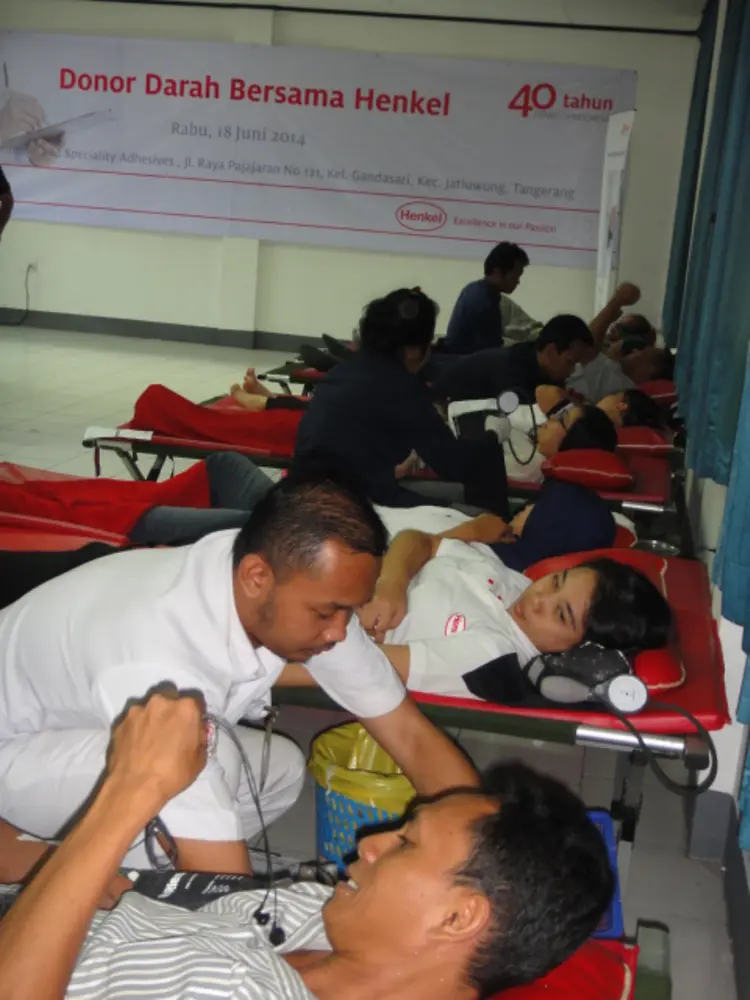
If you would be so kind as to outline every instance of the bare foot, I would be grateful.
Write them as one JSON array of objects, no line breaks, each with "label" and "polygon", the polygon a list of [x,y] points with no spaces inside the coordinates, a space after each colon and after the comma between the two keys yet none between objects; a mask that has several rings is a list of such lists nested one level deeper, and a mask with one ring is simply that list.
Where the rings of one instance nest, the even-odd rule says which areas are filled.
[{"label": "bare foot", "polygon": [[259,412],[265,409],[268,397],[264,395],[259,395],[246,392],[239,384],[233,384],[230,389],[230,394],[237,403],[249,411],[255,412]]},{"label": "bare foot", "polygon": [[252,395],[269,397],[273,394],[258,380],[254,368],[248,368],[244,376],[243,387],[244,391]]}]

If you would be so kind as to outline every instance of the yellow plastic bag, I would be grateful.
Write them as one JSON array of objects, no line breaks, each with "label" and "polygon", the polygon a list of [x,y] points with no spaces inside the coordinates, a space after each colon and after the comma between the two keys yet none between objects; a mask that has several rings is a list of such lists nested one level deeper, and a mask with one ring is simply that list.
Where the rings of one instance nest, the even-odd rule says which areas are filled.
[{"label": "yellow plastic bag", "polygon": [[323,788],[347,797],[363,805],[397,815],[401,814],[416,793],[412,785],[395,763],[359,723],[349,723],[324,732],[313,741],[308,767],[317,784]]}]

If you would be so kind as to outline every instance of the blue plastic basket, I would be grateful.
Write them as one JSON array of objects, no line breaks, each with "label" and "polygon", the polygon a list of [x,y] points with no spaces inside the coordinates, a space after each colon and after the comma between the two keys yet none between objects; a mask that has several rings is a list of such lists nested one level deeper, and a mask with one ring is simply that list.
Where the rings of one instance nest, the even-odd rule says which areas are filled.
[{"label": "blue plastic basket", "polygon": [[612,902],[593,937],[599,939],[620,939],[624,933],[624,925],[621,893],[617,863],[617,844],[613,820],[609,813],[599,810],[590,810],[588,814],[604,839],[615,881],[615,890]]},{"label": "blue plastic basket", "polygon": [[340,870],[344,870],[346,866],[344,859],[356,850],[357,832],[361,827],[383,823],[397,819],[399,814],[368,806],[338,792],[324,788],[317,782],[315,787],[316,825],[317,856],[338,864]]}]

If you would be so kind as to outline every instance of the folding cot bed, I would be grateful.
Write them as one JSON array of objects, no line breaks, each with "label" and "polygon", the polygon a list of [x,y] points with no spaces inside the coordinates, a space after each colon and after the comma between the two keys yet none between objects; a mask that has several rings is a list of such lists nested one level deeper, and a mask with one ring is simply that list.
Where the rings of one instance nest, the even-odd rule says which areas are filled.
[{"label": "folding cot bed", "polygon": [[[107,450],[119,456],[133,479],[157,481],[168,459],[201,459],[216,451],[229,450],[244,454],[262,467],[287,468],[292,458],[300,411],[277,410],[251,414],[244,410],[230,397],[222,397],[200,405],[191,403],[161,386],[150,386],[137,401],[133,419],[115,428],[90,427],[84,432],[83,445],[94,450],[95,469],[98,475],[100,453]],[[680,471],[672,458],[651,438],[639,444],[637,437],[631,434],[621,456],[632,476],[632,486],[626,490],[598,490],[613,507],[628,513],[651,515],[679,515],[682,506]],[[539,487],[527,483],[509,480],[509,494],[520,499],[532,498]],[[427,471],[414,478],[437,482],[433,474]],[[140,465],[141,457],[154,459],[146,472]]]},{"label": "folding cot bed", "polygon": [[[691,712],[709,732],[721,729],[729,720],[724,685],[724,668],[720,644],[711,611],[711,595],[706,568],[697,560],[666,558],[625,548],[608,550],[607,554],[641,568],[662,588],[673,610],[676,623],[676,661],[681,676],[671,680],[666,691],[656,693],[679,708]],[[481,701],[416,694],[416,698],[426,713],[442,726],[619,751],[617,803],[622,812],[626,841],[635,831],[645,759],[636,739],[615,717],[604,711],[577,707],[525,707],[496,705]],[[44,480],[84,483],[76,478],[7,464],[0,467],[0,544],[0,548],[74,548],[91,541],[104,541],[117,546],[126,543],[120,510],[112,513],[111,532],[101,518],[103,508],[97,506],[92,524],[62,523],[63,512],[54,519],[38,516],[38,508],[29,503],[25,514],[23,494],[8,504],[8,483],[23,491],[23,483]],[[681,760],[692,778],[707,766],[707,750],[684,717],[653,704],[632,719],[647,747],[657,756]],[[315,708],[335,708],[322,692],[308,688],[277,689],[278,703]],[[138,485],[125,481],[111,481],[110,486],[130,494]],[[85,517],[85,508],[72,507],[70,517]],[[2,513],[3,498],[14,512]]]},{"label": "folding cot bed", "polygon": [[[621,882],[626,881],[630,851],[635,840],[645,759],[635,739],[614,717],[601,710],[588,711],[577,707],[534,708],[496,705],[469,699],[448,698],[416,693],[415,698],[427,715],[443,726],[618,751],[617,783],[611,809],[620,826],[619,866]],[[675,614],[677,659],[684,673],[684,682],[663,694],[667,701],[692,713],[710,731],[719,729],[729,721],[723,678],[724,668],[716,627],[711,615],[711,597],[705,567],[697,562],[626,551],[618,557],[645,570],[662,587]],[[637,945],[620,941],[591,942],[539,985],[507,994],[510,1000],[629,1000],[667,1000],[671,997],[664,929],[640,927]],[[121,546],[127,540],[117,533],[25,514],[0,512],[0,550],[71,550],[95,540]],[[631,718],[651,752],[657,757],[681,760],[692,778],[707,765],[707,752],[683,717],[653,704]],[[279,688],[273,697],[277,704],[329,709],[337,707],[320,691],[308,688]],[[17,483],[25,476],[66,480],[75,478],[7,465],[0,467],[0,479]]]}]

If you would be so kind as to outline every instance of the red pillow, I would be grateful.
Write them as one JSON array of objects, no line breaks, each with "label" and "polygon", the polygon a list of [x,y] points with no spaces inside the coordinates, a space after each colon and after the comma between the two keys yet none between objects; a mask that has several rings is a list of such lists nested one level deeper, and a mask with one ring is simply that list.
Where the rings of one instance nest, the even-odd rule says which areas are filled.
[{"label": "red pillow", "polygon": [[[613,548],[553,557],[534,564],[524,572],[532,581],[546,575],[568,569],[595,558],[606,557],[639,570],[645,574],[667,599],[669,598],[664,582],[665,558],[634,549],[622,548]],[[634,662],[635,673],[644,682],[651,693],[656,694],[679,686],[685,682],[686,673],[679,652],[671,647],[664,647],[657,650],[646,650],[636,654]],[[682,612],[673,610],[679,630],[679,619]]]},{"label": "red pillow", "polygon": [[634,663],[635,673],[644,683],[652,695],[681,686],[685,682],[686,676],[685,669],[678,652],[667,646],[661,649],[640,651],[636,656]]},{"label": "red pillow", "polygon": [[637,385],[637,388],[664,406],[672,406],[677,400],[677,388],[675,382],[668,380],[654,380]]},{"label": "red pillow", "polygon": [[663,433],[653,428],[647,427],[631,426],[629,427],[619,427],[618,432],[618,448],[625,451],[643,453],[655,455],[669,455],[672,449],[672,444]]},{"label": "red pillow", "polygon": [[617,492],[629,489],[633,486],[633,475],[620,455],[597,449],[576,449],[558,453],[543,463],[542,470],[546,476],[580,484],[595,489],[603,489]]},{"label": "red pillow", "polygon": [[606,557],[626,565],[630,565],[644,573],[664,595],[668,597],[663,580],[666,564],[665,558],[643,550],[619,549],[599,549],[551,557],[536,563],[524,571],[525,575],[534,581],[548,574],[572,568],[580,564],[597,558]]},{"label": "red pillow", "polygon": [[599,942],[589,941],[565,962],[536,983],[502,992],[496,1000],[510,1000],[629,1000],[634,996],[635,976],[638,951],[637,947],[616,942],[604,941]]}]

